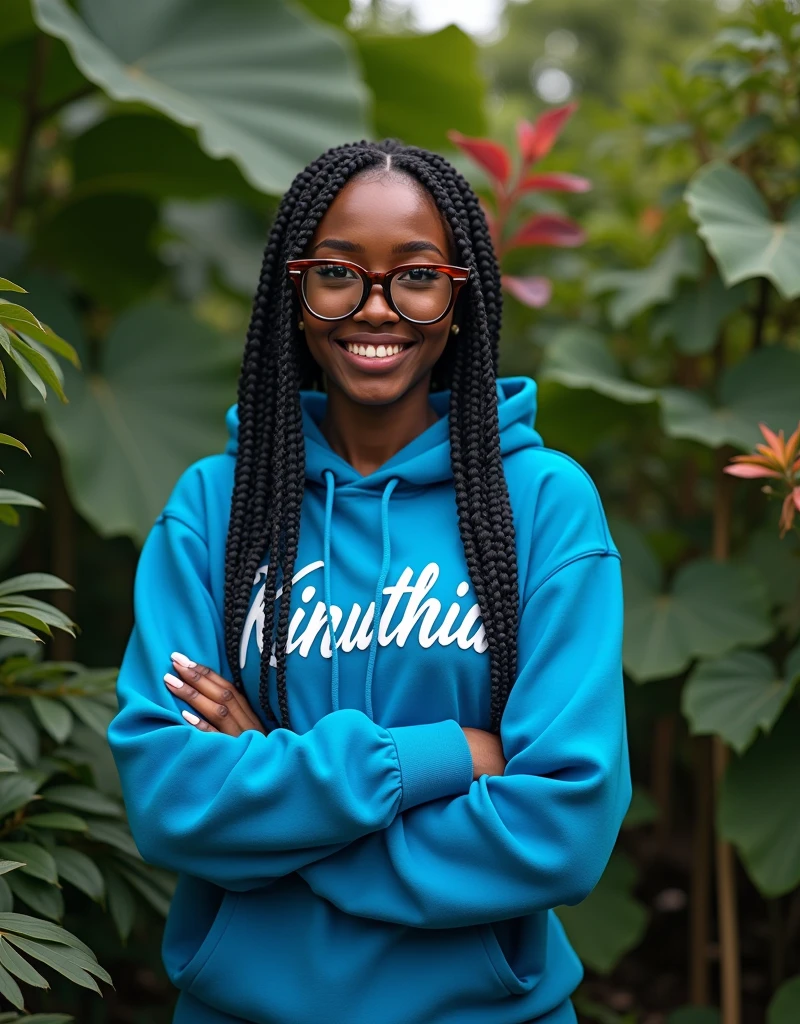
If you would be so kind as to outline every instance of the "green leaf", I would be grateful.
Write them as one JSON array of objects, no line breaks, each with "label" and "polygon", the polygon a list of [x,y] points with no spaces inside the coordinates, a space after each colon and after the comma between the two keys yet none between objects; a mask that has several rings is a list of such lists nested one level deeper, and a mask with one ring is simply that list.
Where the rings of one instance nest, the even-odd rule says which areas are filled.
[{"label": "green leaf", "polygon": [[[20,774],[9,774],[0,775],[0,820],[19,808],[25,806],[34,796],[38,788],[36,781]],[[0,855],[2,855],[2,847],[0,847]]]},{"label": "green leaf", "polygon": [[667,337],[673,338],[677,350],[688,355],[700,355],[710,352],[718,339],[720,329],[725,320],[745,303],[747,296],[747,287],[743,285],[728,290],[715,272],[709,280],[683,287],[674,302],[655,316],[651,332],[654,340],[660,341]]},{"label": "green leaf", "polygon": [[767,1024],[795,1024],[800,1018],[800,974],[783,983],[774,994],[767,1011]]},{"label": "green leaf", "polygon": [[161,262],[156,257],[152,240],[158,221],[158,211],[155,202],[146,196],[106,194],[80,196],[72,195],[41,224],[37,233],[33,258],[60,268],[101,304],[121,309],[152,289],[164,272]]},{"label": "green leaf", "polygon": [[453,147],[446,136],[449,130],[456,129],[468,135],[481,135],[487,130],[484,109],[485,81],[479,69],[479,49],[473,39],[456,26],[450,25],[435,33],[398,35],[357,33],[354,37],[360,56],[366,83],[373,92],[375,129],[378,137],[398,137],[408,144],[436,150]]},{"label": "green leaf", "polygon": [[15,303],[0,300],[0,322],[5,326],[10,328],[15,331],[24,326],[28,326],[42,328],[43,326],[35,315],[30,311],[24,307]]},{"label": "green leaf", "polygon": [[23,862],[8,860],[0,860],[0,875],[8,873],[10,871],[14,870],[23,866]]},{"label": "green leaf", "polygon": [[29,817],[25,824],[39,828],[57,829],[82,832],[88,830],[88,824],[84,819],[67,812],[47,812]]},{"label": "green leaf", "polygon": [[19,708],[12,705],[7,701],[1,701],[0,706],[0,732],[14,749],[18,751],[26,763],[32,765],[38,761],[40,749],[39,734],[27,715]]},{"label": "green leaf", "polygon": [[137,902],[135,893],[119,874],[108,867],[104,872],[108,896],[108,908],[120,938],[125,942],[130,934],[135,920]]},{"label": "green leaf", "polygon": [[94,861],[84,853],[71,847],[59,846],[53,852],[59,877],[73,885],[95,902],[101,902],[105,894],[105,883],[100,870]]},{"label": "green leaf", "polygon": [[88,696],[75,697],[66,695],[62,699],[77,717],[105,739],[108,727],[116,712]]},{"label": "green leaf", "polygon": [[767,587],[771,605],[782,607],[788,605],[794,600],[800,605],[800,536],[789,534],[782,541],[774,524],[770,523],[749,534],[747,545],[741,556],[742,560],[756,568],[760,573]]},{"label": "green leaf", "polygon": [[774,221],[764,199],[750,179],[737,169],[723,162],[713,162],[700,169],[692,178],[685,194],[690,213],[698,225],[698,231],[714,257],[727,284],[731,285],[756,277],[766,277],[774,283],[785,299],[790,300],[800,295],[800,197],[788,207],[784,221]]},{"label": "green leaf", "polygon": [[597,886],[583,902],[573,907],[564,906],[557,908],[557,913],[578,956],[592,969],[603,974],[609,973],[625,954],[639,944],[647,927],[648,913],[645,907],[633,898],[632,893],[637,877],[636,868],[623,853],[615,852]]},{"label": "green leaf", "polygon": [[193,133],[168,119],[147,114],[122,111],[100,121],[81,135],[75,142],[73,152],[74,187],[81,195],[100,192],[139,193],[158,199],[200,199],[223,195],[244,200],[253,205],[264,205],[263,197],[245,182],[238,167],[229,160],[213,159],[199,148]]},{"label": "green leaf", "polygon": [[21,293],[25,293],[27,290],[4,277],[0,277],[0,291],[9,291]]},{"label": "green leaf", "polygon": [[0,993],[10,1002],[20,1010],[24,1010],[24,999],[21,991],[18,985],[6,969],[0,963]]},{"label": "green leaf", "polygon": [[129,867],[117,862],[117,868],[121,876],[125,878],[128,883],[142,895],[158,914],[166,918],[171,901],[153,881],[149,876],[149,873],[144,865],[140,868]]},{"label": "green leaf", "polygon": [[0,488],[0,503],[41,508],[45,507],[42,502],[31,496],[18,491]]},{"label": "green leaf", "polygon": [[98,985],[83,966],[84,961],[75,962],[70,955],[70,951],[55,945],[31,941],[15,935],[7,935],[8,940],[14,943],[20,949],[56,970],[72,982],[101,994]]},{"label": "green leaf", "polygon": [[736,651],[715,660],[701,662],[691,673],[682,692],[682,709],[694,735],[718,734],[740,755],[751,745],[759,731],[769,732],[781,714],[800,676],[800,646],[794,652],[795,669],[782,679],[769,658],[762,654],[750,651]]},{"label": "green leaf", "polygon": [[9,757],[4,754],[0,753],[0,773],[5,773],[18,772],[19,768],[15,761],[14,761]]},{"label": "green leaf", "polygon": [[39,590],[74,589],[71,585],[51,574],[40,572],[33,572],[10,578],[0,582],[0,597],[6,596],[24,591]]},{"label": "green leaf", "polygon": [[[225,447],[224,416],[233,391],[240,353],[226,349],[220,337],[178,307],[155,301],[128,311],[118,320],[104,346],[104,365],[90,377],[64,367],[71,400],[68,406],[44,407],[34,398],[35,407],[42,410],[50,433],[62,454],[70,494],[77,509],[102,536],[129,535],[143,541],[181,472],[196,459]],[[181,380],[182,387],[163,390],[169,380]]]},{"label": "green leaf", "polygon": [[763,440],[758,427],[758,422],[764,422],[774,430],[785,429],[789,434],[798,425],[798,396],[800,392],[800,353],[776,345],[751,352],[740,362],[724,371],[720,381],[718,402],[714,405],[703,393],[676,388],[661,390],[663,428],[670,437],[691,439],[715,448],[728,443],[747,451]]},{"label": "green leaf", "polygon": [[5,433],[0,433],[0,444],[3,444],[15,447],[26,452],[30,456],[30,452],[26,446],[19,440]]},{"label": "green leaf", "polygon": [[659,816],[659,809],[652,797],[640,785],[634,785],[631,802],[623,822],[623,828],[635,828],[655,822]]},{"label": "green leaf", "polygon": [[58,882],[55,860],[50,853],[41,846],[34,843],[24,842],[1,842],[0,847],[0,856],[24,862],[21,872],[54,885]]},{"label": "green leaf", "polygon": [[17,623],[6,620],[0,620],[0,635],[22,638],[23,639],[41,642],[40,638],[29,629]]},{"label": "green leaf", "polygon": [[639,683],[679,674],[697,657],[716,657],[744,644],[756,646],[773,636],[775,628],[769,617],[767,596],[759,574],[749,567],[700,560],[684,565],[679,569],[669,590],[664,592],[662,571],[654,555],[636,530],[624,523],[615,523],[611,530],[621,554],[625,597],[625,619],[623,657],[626,670]]},{"label": "green leaf", "polygon": [[800,735],[800,709],[790,703],[770,734],[758,738],[743,756],[732,761],[723,780],[718,816],[718,826],[721,836],[734,844],[750,877],[764,897],[776,897],[792,890],[800,883],[800,816],[797,812],[797,794],[800,790],[800,749],[796,738]]},{"label": "green leaf", "polygon": [[12,893],[4,877],[0,877],[0,913],[6,913],[12,910],[14,901]]},{"label": "green leaf", "polygon": [[197,131],[199,145],[213,158],[231,157],[254,187],[276,194],[284,192],[297,172],[327,147],[367,135],[365,113],[367,97],[344,35],[283,4],[254,4],[248,0],[231,0],[222,7],[214,0],[164,0],[143,19],[141,11],[124,0],[81,5],[82,18],[62,0],[33,0],[34,17],[42,30],[65,41],[78,68],[114,100],[144,104]]},{"label": "green leaf", "polygon": [[46,989],[50,988],[49,982],[8,943],[3,936],[0,936],[0,964],[26,984]]},{"label": "green leaf", "polygon": [[135,858],[140,860],[141,856],[127,827],[117,823],[100,820],[90,820],[89,825],[88,837],[96,841],[107,844]]},{"label": "green leaf", "polygon": [[78,785],[67,784],[49,787],[40,794],[47,801],[91,814],[112,816],[119,817],[122,812],[119,804],[104,794],[89,787]]},{"label": "green leaf", "polygon": [[[8,876],[8,883],[15,896],[22,901],[37,914],[54,921],[62,920],[64,913],[64,902],[61,890],[53,885],[25,875],[19,871]],[[15,941],[16,937],[7,934],[8,941]]]},{"label": "green leaf", "polygon": [[579,326],[571,326],[556,332],[547,346],[537,378],[554,380],[570,388],[589,389],[624,403],[647,403],[657,399],[658,392],[625,379],[620,366],[603,336],[590,328]]},{"label": "green leaf", "polygon": [[736,127],[723,142],[723,150],[728,158],[733,159],[740,155],[766,134],[774,130],[775,122],[769,114],[763,113],[757,113],[746,118],[738,123]]},{"label": "green leaf", "polygon": [[700,249],[695,239],[687,236],[680,236],[658,255],[650,265],[638,270],[616,270],[602,271],[592,275],[588,283],[589,294],[596,295],[610,291],[615,293],[609,304],[609,317],[615,327],[624,326],[649,307],[670,301],[674,296],[680,281],[687,278],[695,279],[699,276],[701,268]]},{"label": "green leaf", "polygon": [[73,724],[73,718],[68,708],[60,701],[54,698],[48,698],[34,695],[31,699],[31,704],[39,720],[43,726],[56,742],[61,743],[65,742],[71,733]]},{"label": "green leaf", "polygon": [[22,935],[37,939],[60,943],[83,951],[86,956],[93,957],[93,952],[89,947],[74,935],[60,926],[39,920],[29,915],[13,913],[0,913],[0,931]]}]

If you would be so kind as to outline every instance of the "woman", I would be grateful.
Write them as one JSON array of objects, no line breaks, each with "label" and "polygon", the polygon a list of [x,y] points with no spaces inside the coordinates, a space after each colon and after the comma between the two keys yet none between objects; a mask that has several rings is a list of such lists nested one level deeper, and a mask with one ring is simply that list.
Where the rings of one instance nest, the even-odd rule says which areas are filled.
[{"label": "woman", "polygon": [[135,583],[135,625],[118,678],[120,709],[109,730],[135,840],[145,859],[180,873],[163,940],[164,966],[180,992],[175,1024],[503,1024],[575,1022],[570,996],[582,972],[552,907],[580,902],[597,884],[631,797],[621,674],[622,599],[619,561],[594,483],[571,458],[545,447],[534,428],[536,384],[527,378],[496,379],[501,293],[497,264],[478,200],[462,176],[438,155],[385,140],[332,148],[299,174],[282,201],[266,247],[225,453],[202,459],[184,472],[144,545]]}]

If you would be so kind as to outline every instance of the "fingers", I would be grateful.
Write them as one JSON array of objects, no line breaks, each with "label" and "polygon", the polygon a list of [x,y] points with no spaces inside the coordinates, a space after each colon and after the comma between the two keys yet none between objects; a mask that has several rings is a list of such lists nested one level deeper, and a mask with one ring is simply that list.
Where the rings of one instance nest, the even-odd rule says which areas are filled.
[{"label": "fingers", "polygon": [[165,673],[164,680],[169,689],[187,703],[207,721],[216,726],[216,730],[232,735],[238,735],[249,729],[265,730],[246,702],[228,682],[208,667],[195,662],[178,652],[173,652],[171,657],[175,674]]},{"label": "fingers", "polygon": [[199,729],[200,731],[215,732],[219,731],[207,722],[196,715],[184,709],[181,713],[185,720]]}]

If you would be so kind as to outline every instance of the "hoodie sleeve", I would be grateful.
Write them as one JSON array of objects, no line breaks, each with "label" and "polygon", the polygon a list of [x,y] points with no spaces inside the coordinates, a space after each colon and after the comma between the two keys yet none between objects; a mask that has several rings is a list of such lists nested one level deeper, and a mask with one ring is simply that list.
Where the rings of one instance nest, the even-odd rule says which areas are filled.
[{"label": "hoodie sleeve", "polygon": [[492,922],[583,900],[600,880],[631,798],[621,662],[623,600],[619,556],[611,544],[596,494],[570,513],[564,504],[550,523],[580,543],[567,553],[558,538],[545,538],[539,549],[555,554],[523,601],[518,634],[518,674],[502,719],[501,736],[508,765],[503,776],[481,776],[466,794],[435,801],[400,814],[385,830],[362,839],[299,872],[315,892],[350,914],[417,927],[444,928]]},{"label": "hoodie sleeve", "polygon": [[226,676],[223,625],[210,590],[208,550],[199,521],[189,519],[200,500],[186,501],[190,478],[185,476],[148,536],[140,555],[134,589],[134,627],[124,655],[117,683],[119,710],[108,729],[108,738],[119,772],[132,835],[143,857],[156,865],[197,876],[233,890],[253,889],[328,854],[375,830],[385,828],[402,809],[448,794],[468,791],[472,776],[471,756],[462,731],[455,721],[390,730],[378,726],[360,711],[345,709],[326,716],[304,735],[278,729],[266,734],[250,729],[239,736],[202,732],[186,724],[179,711],[188,706],[171,693],[163,681],[173,650],[189,651],[200,661]]}]

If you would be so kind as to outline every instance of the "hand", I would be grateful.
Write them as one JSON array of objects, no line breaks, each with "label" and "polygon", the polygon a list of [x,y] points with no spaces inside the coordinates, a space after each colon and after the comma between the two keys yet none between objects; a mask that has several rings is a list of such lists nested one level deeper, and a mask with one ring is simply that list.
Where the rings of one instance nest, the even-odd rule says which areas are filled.
[{"label": "hand", "polygon": [[476,780],[483,775],[500,776],[504,774],[506,763],[501,740],[498,735],[483,730],[462,727],[471,750],[473,762],[473,779]]},{"label": "hand", "polygon": [[205,717],[203,719],[183,709],[182,714],[185,719],[201,731],[225,733],[229,735],[237,736],[248,730],[255,730],[266,734],[267,730],[250,707],[245,697],[230,683],[208,667],[195,662],[179,652],[172,652],[171,657],[176,674],[165,673],[164,681],[170,691]]}]

